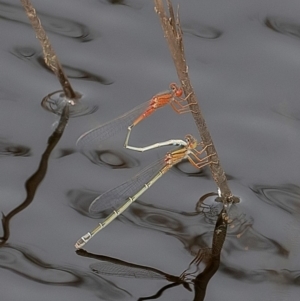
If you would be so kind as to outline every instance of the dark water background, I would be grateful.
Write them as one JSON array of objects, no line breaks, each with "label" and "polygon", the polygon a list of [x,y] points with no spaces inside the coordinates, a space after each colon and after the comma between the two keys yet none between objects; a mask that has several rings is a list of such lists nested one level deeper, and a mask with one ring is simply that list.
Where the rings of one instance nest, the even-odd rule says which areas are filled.
[{"label": "dark water background", "polygon": [[[300,291],[299,240],[300,189],[299,185],[300,75],[300,1],[254,1],[209,1],[179,1],[186,53],[191,79],[233,192],[241,198],[241,203],[232,208],[233,224],[229,229],[222,253],[220,269],[209,283],[205,300],[298,300]],[[75,90],[81,93],[84,115],[70,119],[61,139],[51,155],[47,172],[30,205],[10,220],[10,238],[0,250],[0,300],[133,300],[154,294],[169,282],[158,279],[138,279],[98,275],[89,268],[97,260],[77,256],[73,245],[78,238],[96,225],[97,219],[86,216],[86,200],[92,196],[116,186],[135,174],[142,168],[165,153],[169,148],[141,154],[122,149],[125,131],[104,145],[106,152],[83,155],[76,150],[75,142],[81,134],[127,111],[168,87],[170,82],[177,81],[176,73],[156,15],[153,10],[153,1],[126,0],[122,1],[94,0],[37,1],[32,1]],[[0,73],[0,125],[0,160],[1,168],[0,189],[1,211],[6,215],[26,199],[25,183],[37,169],[48,140],[58,123],[59,117],[41,108],[41,101],[48,94],[60,89],[57,79],[43,64],[42,51],[19,1],[0,1]],[[123,215],[93,239],[86,247],[90,252],[107,255],[138,264],[153,267],[174,275],[180,275],[200,248],[210,245],[214,226],[211,218],[195,212],[195,204],[202,195],[217,190],[208,170],[197,174],[187,165],[182,165],[162,178]],[[190,114],[178,116],[169,108],[164,108],[133,130],[131,144],[144,145],[169,139],[181,139],[188,133],[198,135]],[[180,285],[166,291],[158,300],[193,300],[194,295]]]}]

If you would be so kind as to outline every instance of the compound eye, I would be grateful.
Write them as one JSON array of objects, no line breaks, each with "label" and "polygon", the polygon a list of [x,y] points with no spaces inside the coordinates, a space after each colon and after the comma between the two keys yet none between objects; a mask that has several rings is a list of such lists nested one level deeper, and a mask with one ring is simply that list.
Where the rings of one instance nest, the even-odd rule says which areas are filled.
[{"label": "compound eye", "polygon": [[180,88],[175,87],[177,88],[175,92],[175,94],[177,97],[181,97],[183,93],[183,90]]}]

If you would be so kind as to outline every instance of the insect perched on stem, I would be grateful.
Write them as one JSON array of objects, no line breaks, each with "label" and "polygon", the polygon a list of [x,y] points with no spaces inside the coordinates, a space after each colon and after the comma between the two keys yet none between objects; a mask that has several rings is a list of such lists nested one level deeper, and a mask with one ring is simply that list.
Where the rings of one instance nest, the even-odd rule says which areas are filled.
[{"label": "insect perched on stem", "polygon": [[[81,149],[91,146],[101,144],[102,141],[111,137],[121,130],[127,127],[127,134],[124,145],[125,148],[142,152],[160,146],[136,147],[128,145],[128,143],[132,128],[159,109],[169,104],[178,114],[185,113],[190,111],[188,104],[181,104],[186,101],[186,98],[182,98],[183,90],[174,83],[170,83],[170,89],[164,92],[159,93],[155,95],[148,101],[136,107],[130,111],[112,120],[81,135],[77,141],[77,146]],[[177,140],[174,140],[174,145],[178,145]]]},{"label": "insect perched on stem", "polygon": [[[202,143],[197,143],[197,140],[191,135],[187,135],[184,140],[177,140],[179,148],[166,154],[164,158],[147,167],[134,177],[133,178],[117,187],[102,194],[94,200],[90,206],[89,211],[93,213],[97,213],[113,207],[114,211],[102,222],[93,230],[80,238],[75,245],[77,249],[82,248],[93,236],[112,222],[115,218],[121,214],[139,197],[146,191],[161,177],[175,165],[186,159],[194,166],[199,169],[214,162],[209,160],[210,156],[200,158],[208,146],[203,147],[201,150],[197,150],[197,146],[202,145]],[[160,143],[166,145],[166,143]]]}]

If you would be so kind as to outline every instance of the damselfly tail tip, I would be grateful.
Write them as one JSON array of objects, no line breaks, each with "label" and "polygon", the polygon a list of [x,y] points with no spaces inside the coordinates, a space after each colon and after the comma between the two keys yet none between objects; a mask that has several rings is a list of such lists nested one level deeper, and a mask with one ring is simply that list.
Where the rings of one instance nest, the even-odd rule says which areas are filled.
[{"label": "damselfly tail tip", "polygon": [[92,236],[89,232],[83,236],[76,242],[75,247],[77,249],[81,249],[92,237]]},{"label": "damselfly tail tip", "polygon": [[75,247],[77,250],[82,248],[85,244],[85,243],[81,238],[76,242]]}]

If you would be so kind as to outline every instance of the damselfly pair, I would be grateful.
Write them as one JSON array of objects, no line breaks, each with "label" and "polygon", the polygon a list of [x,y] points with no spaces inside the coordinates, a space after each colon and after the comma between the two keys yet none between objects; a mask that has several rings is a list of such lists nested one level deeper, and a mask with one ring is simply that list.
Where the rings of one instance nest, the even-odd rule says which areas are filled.
[{"label": "damselfly pair", "polygon": [[193,136],[187,135],[184,140],[170,140],[144,147],[137,147],[129,146],[128,143],[132,128],[158,109],[168,104],[178,113],[190,112],[189,106],[182,103],[187,100],[181,97],[184,91],[175,84],[171,83],[169,91],[160,93],[154,96],[150,101],[111,121],[84,134],[78,139],[77,144],[81,149],[86,147],[96,142],[100,144],[104,140],[110,137],[122,129],[127,128],[128,129],[124,147],[137,151],[144,151],[164,146],[173,145],[179,146],[176,150],[169,152],[160,160],[147,167],[133,178],[117,187],[102,194],[95,199],[89,207],[89,211],[93,213],[98,213],[107,209],[114,208],[114,211],[101,223],[93,230],[80,238],[75,245],[77,249],[81,248],[97,233],[114,220],[117,216],[121,214],[139,197],[159,179],[163,175],[175,165],[186,159],[197,168],[201,168],[211,163],[208,157],[200,158],[208,146],[203,146],[201,150],[196,149],[200,145]]}]

